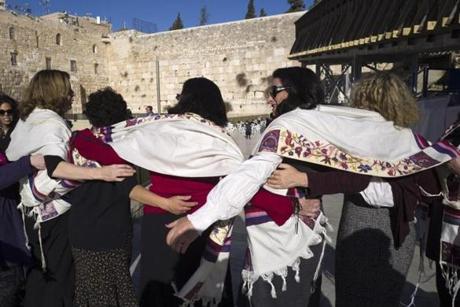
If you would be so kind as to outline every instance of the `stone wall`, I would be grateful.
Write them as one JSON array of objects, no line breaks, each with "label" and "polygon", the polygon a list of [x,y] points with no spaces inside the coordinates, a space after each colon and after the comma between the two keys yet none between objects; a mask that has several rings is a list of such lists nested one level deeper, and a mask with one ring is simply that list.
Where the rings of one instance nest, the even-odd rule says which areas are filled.
[{"label": "stone wall", "polygon": [[[0,89],[15,98],[20,99],[31,78],[37,71],[47,68],[47,60],[50,68],[70,72],[73,89],[76,93],[75,102],[73,106],[73,113],[82,113],[82,102],[86,101],[86,96],[94,90],[108,85],[108,63],[106,55],[109,46],[107,37],[112,27],[108,24],[97,24],[94,18],[77,18],[61,13],[53,14],[38,18],[26,16],[18,16],[8,11],[0,11],[0,65]],[[71,71],[71,61],[75,61],[76,71]],[[16,57],[15,61],[12,57]]]},{"label": "stone wall", "polygon": [[193,77],[204,76],[216,82],[221,90],[225,101],[232,105],[232,116],[268,113],[263,92],[268,85],[267,81],[275,68],[300,64],[286,59],[295,38],[294,21],[300,17],[303,13],[293,13],[220,24],[145,35],[134,31],[124,31],[110,34],[112,40],[109,55],[110,66],[109,73],[111,86],[121,93],[129,103],[134,113],[143,112],[146,105],[152,105],[156,111],[158,102],[157,83],[157,75],[159,75],[159,100],[162,110],[176,103],[176,96],[185,80]]},{"label": "stone wall", "polygon": [[[88,95],[97,89],[110,85],[123,95],[134,113],[143,113],[146,105],[152,105],[155,111],[160,104],[161,112],[174,103],[184,81],[193,77],[204,76],[216,82],[221,89],[225,101],[230,102],[233,116],[261,114],[268,112],[263,92],[266,88],[273,69],[300,64],[289,60],[287,56],[294,41],[295,30],[294,23],[304,13],[293,13],[151,34],[140,33],[131,30],[112,33],[110,24],[97,22],[95,18],[69,16],[63,13],[56,13],[40,17],[18,16],[8,11],[0,10],[0,89],[19,100],[31,77],[39,70],[49,67],[69,72],[76,97],[73,107],[73,113],[81,113]],[[71,71],[72,60],[76,65],[76,71]]]}]

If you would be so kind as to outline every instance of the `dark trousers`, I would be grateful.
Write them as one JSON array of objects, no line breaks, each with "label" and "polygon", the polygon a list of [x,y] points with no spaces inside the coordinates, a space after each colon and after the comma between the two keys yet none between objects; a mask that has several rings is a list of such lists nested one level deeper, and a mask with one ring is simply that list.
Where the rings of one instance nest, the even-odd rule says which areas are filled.
[{"label": "dark trousers", "polygon": [[152,214],[144,215],[142,219],[141,242],[141,294],[140,305],[147,307],[172,307],[181,305],[181,300],[174,296],[174,290],[171,285],[172,281],[176,285],[177,289],[181,288],[195,272],[199,265],[209,232],[205,232],[192,243],[183,255],[177,253],[166,244],[166,236],[169,230],[164,226],[180,217],[168,213],[166,214]]},{"label": "dark trousers", "polygon": [[41,224],[41,235],[44,255],[46,262],[46,271],[44,272],[41,267],[41,256],[38,230],[33,228],[35,221],[30,218],[26,218],[26,228],[33,259],[34,263],[27,277],[25,289],[26,291],[24,305],[27,307],[62,307],[73,306],[74,279],[75,275],[68,233],[68,219],[69,211],[63,215]]}]

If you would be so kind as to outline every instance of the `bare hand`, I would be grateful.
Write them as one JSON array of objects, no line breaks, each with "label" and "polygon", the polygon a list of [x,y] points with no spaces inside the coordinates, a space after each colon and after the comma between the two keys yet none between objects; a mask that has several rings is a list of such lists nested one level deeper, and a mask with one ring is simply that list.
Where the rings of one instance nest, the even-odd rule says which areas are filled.
[{"label": "bare hand", "polygon": [[40,154],[35,154],[37,155],[32,155],[30,158],[30,162],[33,167],[38,170],[42,170],[46,169],[46,167],[44,159],[42,155]]},{"label": "bare hand", "polygon": [[192,208],[198,204],[197,202],[188,202],[186,201],[191,199],[191,196],[174,196],[167,199],[166,207],[164,209],[168,211],[173,214],[178,215],[183,214],[187,212]]},{"label": "bare hand", "polygon": [[183,217],[165,226],[170,228],[166,240],[167,244],[174,250],[179,253],[185,253],[188,247],[199,235],[199,234],[193,226],[189,219],[187,217]]},{"label": "bare hand", "polygon": [[321,208],[321,203],[319,199],[310,199],[301,198],[299,201],[301,208],[299,214],[310,218],[315,218],[320,214]]},{"label": "bare hand", "polygon": [[123,181],[126,177],[129,177],[135,174],[136,171],[131,167],[132,166],[122,164],[118,165],[119,164],[115,165],[105,166],[96,169],[97,173],[97,179],[100,180],[111,182],[119,182]]},{"label": "bare hand", "polygon": [[285,189],[297,187],[308,187],[308,178],[307,174],[299,171],[295,168],[285,163],[279,165],[278,170],[274,171],[267,181],[267,183],[270,187],[278,189]]}]

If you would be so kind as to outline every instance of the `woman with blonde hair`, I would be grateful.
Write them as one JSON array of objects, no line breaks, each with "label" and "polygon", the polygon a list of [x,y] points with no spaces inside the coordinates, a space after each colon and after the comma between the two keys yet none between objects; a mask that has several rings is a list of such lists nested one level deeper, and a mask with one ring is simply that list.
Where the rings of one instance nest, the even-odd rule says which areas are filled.
[{"label": "woman with blonde hair", "polygon": [[[414,247],[414,232],[410,229],[419,195],[417,181],[423,172],[460,155],[456,148],[448,144],[436,144],[429,146],[424,139],[414,134],[410,129],[399,126],[409,124],[412,120],[401,120],[395,116],[401,112],[416,113],[415,100],[405,101],[409,91],[395,75],[376,75],[374,81],[365,80],[355,88],[354,93],[361,101],[362,109],[318,104],[319,81],[309,77],[299,86],[292,82],[295,76],[303,73],[298,68],[290,70],[291,78],[284,78],[279,70],[274,72],[270,100],[276,117],[265,131],[252,157],[223,179],[208,195],[206,204],[195,212],[172,223],[167,242],[176,249],[183,251],[199,232],[215,221],[228,218],[239,212],[253,192],[267,181],[274,188],[296,188],[294,195],[305,195],[311,199],[325,194],[346,193],[345,202],[337,246],[336,284],[337,294],[336,306],[398,306],[402,287]],[[308,298],[298,299],[310,289],[295,290],[299,284],[306,285],[319,274],[319,268],[303,275],[301,268],[314,268],[313,261],[323,253],[312,253],[312,248],[321,241],[318,235],[324,233],[321,213],[316,224],[293,216],[290,225],[289,220],[282,227],[259,229],[247,227],[249,236],[251,264],[243,273],[252,305],[271,306],[306,306]],[[312,171],[300,172],[286,164],[280,164],[284,157],[311,164]],[[258,277],[270,284],[264,288],[257,288]],[[310,225],[315,225],[310,233],[300,233]],[[291,261],[293,257],[301,258],[299,271],[298,261]],[[292,273],[283,269],[283,265],[292,268]],[[412,104],[412,108],[405,108],[406,103]],[[322,169],[314,172],[313,165]]]},{"label": "woman with blonde hair", "polygon": [[[19,207],[22,213],[25,224],[28,243],[30,247],[34,264],[28,273],[24,306],[35,306],[52,307],[73,306],[74,274],[71,251],[68,239],[68,230],[67,223],[70,204],[62,199],[63,195],[76,186],[74,182],[50,178],[45,169],[20,179],[20,186],[21,203]],[[63,116],[71,107],[74,94],[71,87],[69,75],[65,72],[56,70],[44,70],[35,74],[28,87],[23,102],[19,105],[20,115],[20,120],[11,135],[11,141],[6,152],[9,161],[15,161],[32,154],[52,155],[67,160],[68,150],[68,143],[71,133]],[[80,172],[82,168],[78,168],[70,174],[70,178],[75,180],[92,179],[105,180],[100,171],[92,171]],[[69,178],[69,172],[57,172],[62,175]],[[128,170],[126,176],[134,173]]]},{"label": "woman with blonde hair", "polygon": [[[415,244],[415,231],[413,223],[416,206],[421,198],[417,185],[431,182],[425,178],[433,174],[428,171],[409,176],[396,178],[371,177],[363,174],[372,171],[373,165],[360,164],[359,175],[341,171],[335,171],[324,173],[302,173],[287,166],[275,172],[268,181],[272,187],[283,188],[298,186],[307,187],[312,195],[324,194],[345,193],[344,204],[338,233],[336,255],[336,306],[398,306],[402,290],[413,255]],[[377,140],[373,145],[379,147],[382,153],[387,151],[394,155],[400,155],[406,148],[411,136],[419,143],[420,149],[428,146],[422,138],[413,134],[408,128],[418,121],[418,110],[415,99],[404,82],[396,74],[384,72],[375,74],[359,82],[353,87],[351,97],[351,106],[364,112],[360,120],[369,124],[368,132],[360,132],[349,136],[356,144],[365,142],[362,138],[362,134],[369,134]],[[372,128],[372,121],[364,115],[368,111],[372,111],[371,116],[382,121],[380,127]],[[383,163],[376,166],[383,170],[387,169],[390,174],[398,171],[397,167]],[[359,187],[363,191],[347,191],[343,188],[348,185]],[[392,142],[388,142],[388,136],[393,131],[396,135]],[[401,164],[403,168],[408,166]]]}]

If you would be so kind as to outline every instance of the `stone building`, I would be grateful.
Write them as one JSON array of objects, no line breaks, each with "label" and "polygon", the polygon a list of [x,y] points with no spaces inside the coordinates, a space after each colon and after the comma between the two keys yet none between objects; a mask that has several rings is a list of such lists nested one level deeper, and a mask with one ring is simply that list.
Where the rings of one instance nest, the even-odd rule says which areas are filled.
[{"label": "stone building", "polygon": [[23,91],[31,78],[37,71],[47,68],[57,69],[69,72],[73,88],[77,95],[77,100],[73,107],[73,113],[82,113],[82,102],[86,101],[87,94],[99,88],[109,85],[109,79],[107,67],[108,63],[106,56],[110,43],[108,36],[111,31],[111,25],[106,23],[97,23],[95,18],[76,17],[63,13],[55,13],[38,18],[30,16],[18,15],[6,10],[0,10],[0,43],[2,47],[0,51],[0,90],[20,100]]},{"label": "stone building", "polygon": [[152,34],[146,34],[130,30],[111,33],[111,25],[96,18],[70,16],[65,13],[56,13],[39,17],[17,15],[7,10],[0,10],[0,44],[4,47],[0,51],[0,89],[18,99],[34,73],[45,68],[59,69],[69,72],[76,95],[73,112],[79,115],[83,110],[88,94],[99,88],[110,86],[123,95],[134,113],[143,113],[146,105],[152,105],[154,109],[163,111],[176,102],[176,96],[185,80],[193,77],[204,76],[216,82],[221,89],[225,101],[231,104],[231,116],[250,115],[268,113],[264,96],[271,72],[276,68],[299,64],[286,58],[295,39],[294,23],[303,13],[292,13]]}]

